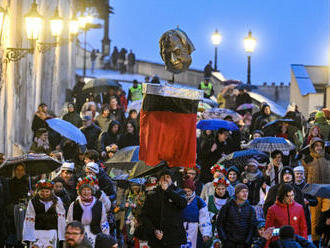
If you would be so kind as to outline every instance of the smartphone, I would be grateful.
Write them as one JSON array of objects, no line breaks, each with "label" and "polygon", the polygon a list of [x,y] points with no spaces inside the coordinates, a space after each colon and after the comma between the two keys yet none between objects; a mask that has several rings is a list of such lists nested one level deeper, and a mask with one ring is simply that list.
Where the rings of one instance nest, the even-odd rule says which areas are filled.
[{"label": "smartphone", "polygon": [[279,236],[279,234],[280,228],[277,228],[273,230],[272,235],[272,236],[277,237],[275,236]]}]

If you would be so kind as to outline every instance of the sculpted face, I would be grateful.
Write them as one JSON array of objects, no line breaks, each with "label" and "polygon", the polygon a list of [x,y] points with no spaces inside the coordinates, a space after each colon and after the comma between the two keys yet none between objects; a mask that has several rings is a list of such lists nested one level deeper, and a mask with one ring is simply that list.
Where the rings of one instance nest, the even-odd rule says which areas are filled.
[{"label": "sculpted face", "polygon": [[195,50],[193,45],[187,36],[183,31],[179,29],[170,30],[163,34],[159,42],[160,44],[160,50],[161,56],[166,65],[166,69],[171,72],[175,73],[179,73],[184,71],[188,69],[192,61],[190,54]]}]

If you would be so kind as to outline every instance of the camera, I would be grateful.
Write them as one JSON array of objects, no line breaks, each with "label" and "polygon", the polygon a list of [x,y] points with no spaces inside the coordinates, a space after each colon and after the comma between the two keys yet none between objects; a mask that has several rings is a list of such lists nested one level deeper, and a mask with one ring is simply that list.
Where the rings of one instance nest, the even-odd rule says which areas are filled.
[{"label": "camera", "polygon": [[280,228],[275,228],[272,233],[272,236],[276,237],[279,236]]}]

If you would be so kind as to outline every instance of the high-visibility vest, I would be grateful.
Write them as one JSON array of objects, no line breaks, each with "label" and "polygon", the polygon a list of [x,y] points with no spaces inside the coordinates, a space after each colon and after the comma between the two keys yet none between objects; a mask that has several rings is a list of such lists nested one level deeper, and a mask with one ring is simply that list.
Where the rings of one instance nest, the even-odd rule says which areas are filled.
[{"label": "high-visibility vest", "polygon": [[132,87],[130,88],[131,96],[132,101],[141,100],[143,96],[142,95],[142,86],[140,83],[137,87],[137,88]]},{"label": "high-visibility vest", "polygon": [[211,83],[208,83],[208,85],[205,84],[203,80],[201,83],[201,88],[207,96],[211,96],[211,92],[213,87]]}]

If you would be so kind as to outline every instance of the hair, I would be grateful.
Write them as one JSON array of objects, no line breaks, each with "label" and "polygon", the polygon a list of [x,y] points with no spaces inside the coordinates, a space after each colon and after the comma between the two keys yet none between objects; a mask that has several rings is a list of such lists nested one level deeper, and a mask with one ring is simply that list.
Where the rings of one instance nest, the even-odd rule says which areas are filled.
[{"label": "hair", "polygon": [[284,240],[287,239],[293,239],[295,236],[294,229],[293,227],[289,225],[285,225],[280,228],[279,235],[280,239]]},{"label": "hair", "polygon": [[84,234],[85,230],[85,229],[82,223],[78,221],[73,221],[71,222],[66,225],[66,229],[65,230],[69,229],[67,228],[69,227],[74,228],[78,228],[80,229],[80,233],[83,234]]},{"label": "hair", "polygon": [[96,150],[90,149],[89,151],[88,149],[85,153],[85,157],[86,157],[94,161],[95,162],[97,162],[99,159],[99,154]]},{"label": "hair", "polygon": [[110,108],[108,104],[103,104],[101,110],[102,114],[105,110],[109,110]]},{"label": "hair", "polygon": [[228,132],[228,130],[224,128],[220,128],[217,132],[217,135],[222,134],[226,132]]},{"label": "hair", "polygon": [[125,129],[125,133],[128,133],[127,128],[128,124],[131,124],[132,125],[134,129],[133,133],[134,135],[137,134],[137,130],[136,125],[134,122],[135,121],[129,120],[126,124]]},{"label": "hair", "polygon": [[280,155],[283,156],[283,154],[280,150],[276,150],[271,153],[271,158],[274,159],[278,154],[282,154]]},{"label": "hair", "polygon": [[137,110],[135,109],[131,109],[129,112],[129,116],[133,113],[137,113]]},{"label": "hair", "polygon": [[109,100],[110,103],[114,98],[117,102],[118,104],[118,101],[116,97],[115,96],[111,96],[110,98],[110,102]]},{"label": "hair", "polygon": [[277,192],[277,196],[278,202],[279,200],[282,204],[284,200],[284,199],[287,195],[289,192],[294,191],[293,185],[292,187],[290,184],[283,183],[285,184],[280,185]]}]

